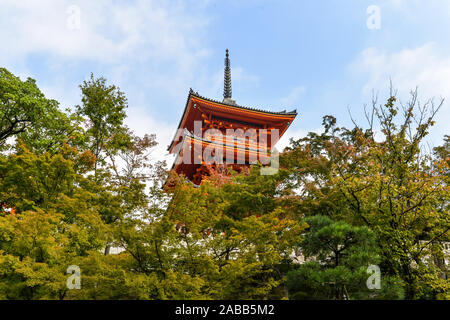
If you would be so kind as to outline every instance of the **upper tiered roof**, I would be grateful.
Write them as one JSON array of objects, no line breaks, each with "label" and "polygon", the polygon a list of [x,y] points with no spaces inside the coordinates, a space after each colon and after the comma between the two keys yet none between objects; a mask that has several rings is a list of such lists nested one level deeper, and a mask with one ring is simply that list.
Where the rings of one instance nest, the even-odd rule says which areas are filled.
[{"label": "upper tiered roof", "polygon": [[[254,122],[255,124],[271,126],[280,129],[280,137],[297,115],[296,109],[288,112],[284,111],[276,112],[241,106],[240,105],[223,102],[208,98],[202,96],[190,89],[184,111],[179,123],[178,129],[187,129],[192,132],[193,128],[192,122],[195,120],[201,120],[201,114],[198,110],[197,105],[219,116],[232,119],[239,121]],[[171,150],[175,142],[175,136],[168,148],[169,152]]]},{"label": "upper tiered roof", "polygon": [[[248,124],[257,128],[279,129],[279,136],[280,138],[297,115],[297,111],[293,110],[288,112],[285,110],[277,112],[248,107],[239,105],[232,99],[231,86],[231,73],[228,49],[226,51],[224,78],[224,97],[223,101],[219,101],[202,96],[190,89],[182,116],[178,125],[178,129],[186,129],[190,132],[193,132],[193,123],[197,120],[202,120],[202,114],[209,113],[219,118]],[[168,148],[171,153],[175,143],[180,141],[180,137],[176,133]]]}]

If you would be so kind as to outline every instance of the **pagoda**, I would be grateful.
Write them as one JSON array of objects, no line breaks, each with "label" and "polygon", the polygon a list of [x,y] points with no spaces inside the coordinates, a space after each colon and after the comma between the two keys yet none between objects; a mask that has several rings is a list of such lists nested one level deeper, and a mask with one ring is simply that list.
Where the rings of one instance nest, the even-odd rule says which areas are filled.
[{"label": "pagoda", "polygon": [[297,115],[296,110],[288,112],[284,111],[278,112],[266,111],[238,105],[232,98],[230,62],[228,48],[226,51],[224,77],[224,98],[221,102],[204,97],[190,89],[184,111],[178,126],[178,130],[168,148],[169,153],[177,155],[172,169],[186,177],[197,186],[208,176],[219,175],[227,176],[231,170],[239,172],[247,172],[251,164],[259,162],[265,165],[270,163],[272,149],[290,125]]}]

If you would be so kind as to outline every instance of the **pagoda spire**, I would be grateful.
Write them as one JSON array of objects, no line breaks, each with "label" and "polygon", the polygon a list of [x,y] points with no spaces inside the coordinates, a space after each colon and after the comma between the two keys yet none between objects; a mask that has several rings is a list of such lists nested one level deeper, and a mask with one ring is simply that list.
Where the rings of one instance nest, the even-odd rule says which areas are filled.
[{"label": "pagoda spire", "polygon": [[226,50],[225,64],[224,75],[224,94],[223,92],[224,97],[223,101],[229,103],[233,104],[236,102],[230,98],[232,98],[231,77],[231,72],[229,55],[229,51],[227,48]]}]

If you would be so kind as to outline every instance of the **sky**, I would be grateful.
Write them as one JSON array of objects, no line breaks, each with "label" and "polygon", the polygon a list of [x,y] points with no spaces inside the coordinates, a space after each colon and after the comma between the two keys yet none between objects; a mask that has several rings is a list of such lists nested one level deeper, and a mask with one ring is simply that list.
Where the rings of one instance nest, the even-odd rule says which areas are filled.
[{"label": "sky", "polygon": [[320,131],[323,115],[335,115],[340,126],[352,126],[350,114],[358,123],[365,124],[364,105],[370,103],[375,92],[380,103],[386,100],[391,81],[401,102],[407,103],[410,90],[418,88],[419,100],[424,104],[431,98],[437,104],[441,98],[446,99],[436,119],[436,124],[428,139],[430,146],[441,145],[444,134],[449,134],[450,108],[450,0],[370,0],[323,0],[319,1],[269,0],[124,1],[90,0],[0,0],[0,65],[23,79],[34,78],[47,97],[58,100],[63,108],[76,106],[81,100],[79,85],[93,73],[97,77],[102,76],[125,92],[129,102],[127,125],[138,134],[155,133],[160,144],[153,156],[168,159],[166,148],[175,132],[190,88],[202,95],[217,100],[223,99],[223,69],[225,49],[230,49],[233,98],[240,105],[274,111],[297,109],[298,115],[277,147],[282,150],[290,137],[300,138],[310,131]]}]

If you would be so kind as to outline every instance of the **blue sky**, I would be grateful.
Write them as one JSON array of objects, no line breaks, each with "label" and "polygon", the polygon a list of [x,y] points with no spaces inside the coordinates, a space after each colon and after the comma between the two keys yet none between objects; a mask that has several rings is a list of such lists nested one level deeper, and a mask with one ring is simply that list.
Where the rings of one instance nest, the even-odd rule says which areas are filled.
[{"label": "blue sky", "polygon": [[[419,99],[424,102],[433,97],[450,99],[450,1],[446,0],[373,0],[271,1],[267,0],[191,1],[165,1],[47,0],[35,1],[0,0],[0,65],[23,78],[34,77],[47,96],[59,100],[63,107],[70,107],[80,102],[79,84],[92,72],[120,86],[129,98],[129,126],[139,134],[156,133],[161,144],[156,156],[161,156],[175,131],[190,87],[201,94],[214,99],[222,99],[224,50],[229,47],[232,70],[233,98],[241,105],[271,110],[296,109],[300,114],[285,135],[297,137],[320,128],[323,114],[334,114],[342,125],[351,126],[348,108],[356,120],[363,122],[363,104],[370,103],[373,90],[379,93],[380,103],[386,98],[390,78],[398,91],[400,99],[406,102],[409,90],[419,86]],[[441,144],[443,134],[449,134],[450,109],[447,101],[438,115],[437,124],[428,141],[434,146]],[[366,11],[371,4],[379,8],[380,29],[369,29],[366,23],[373,13]]]}]

